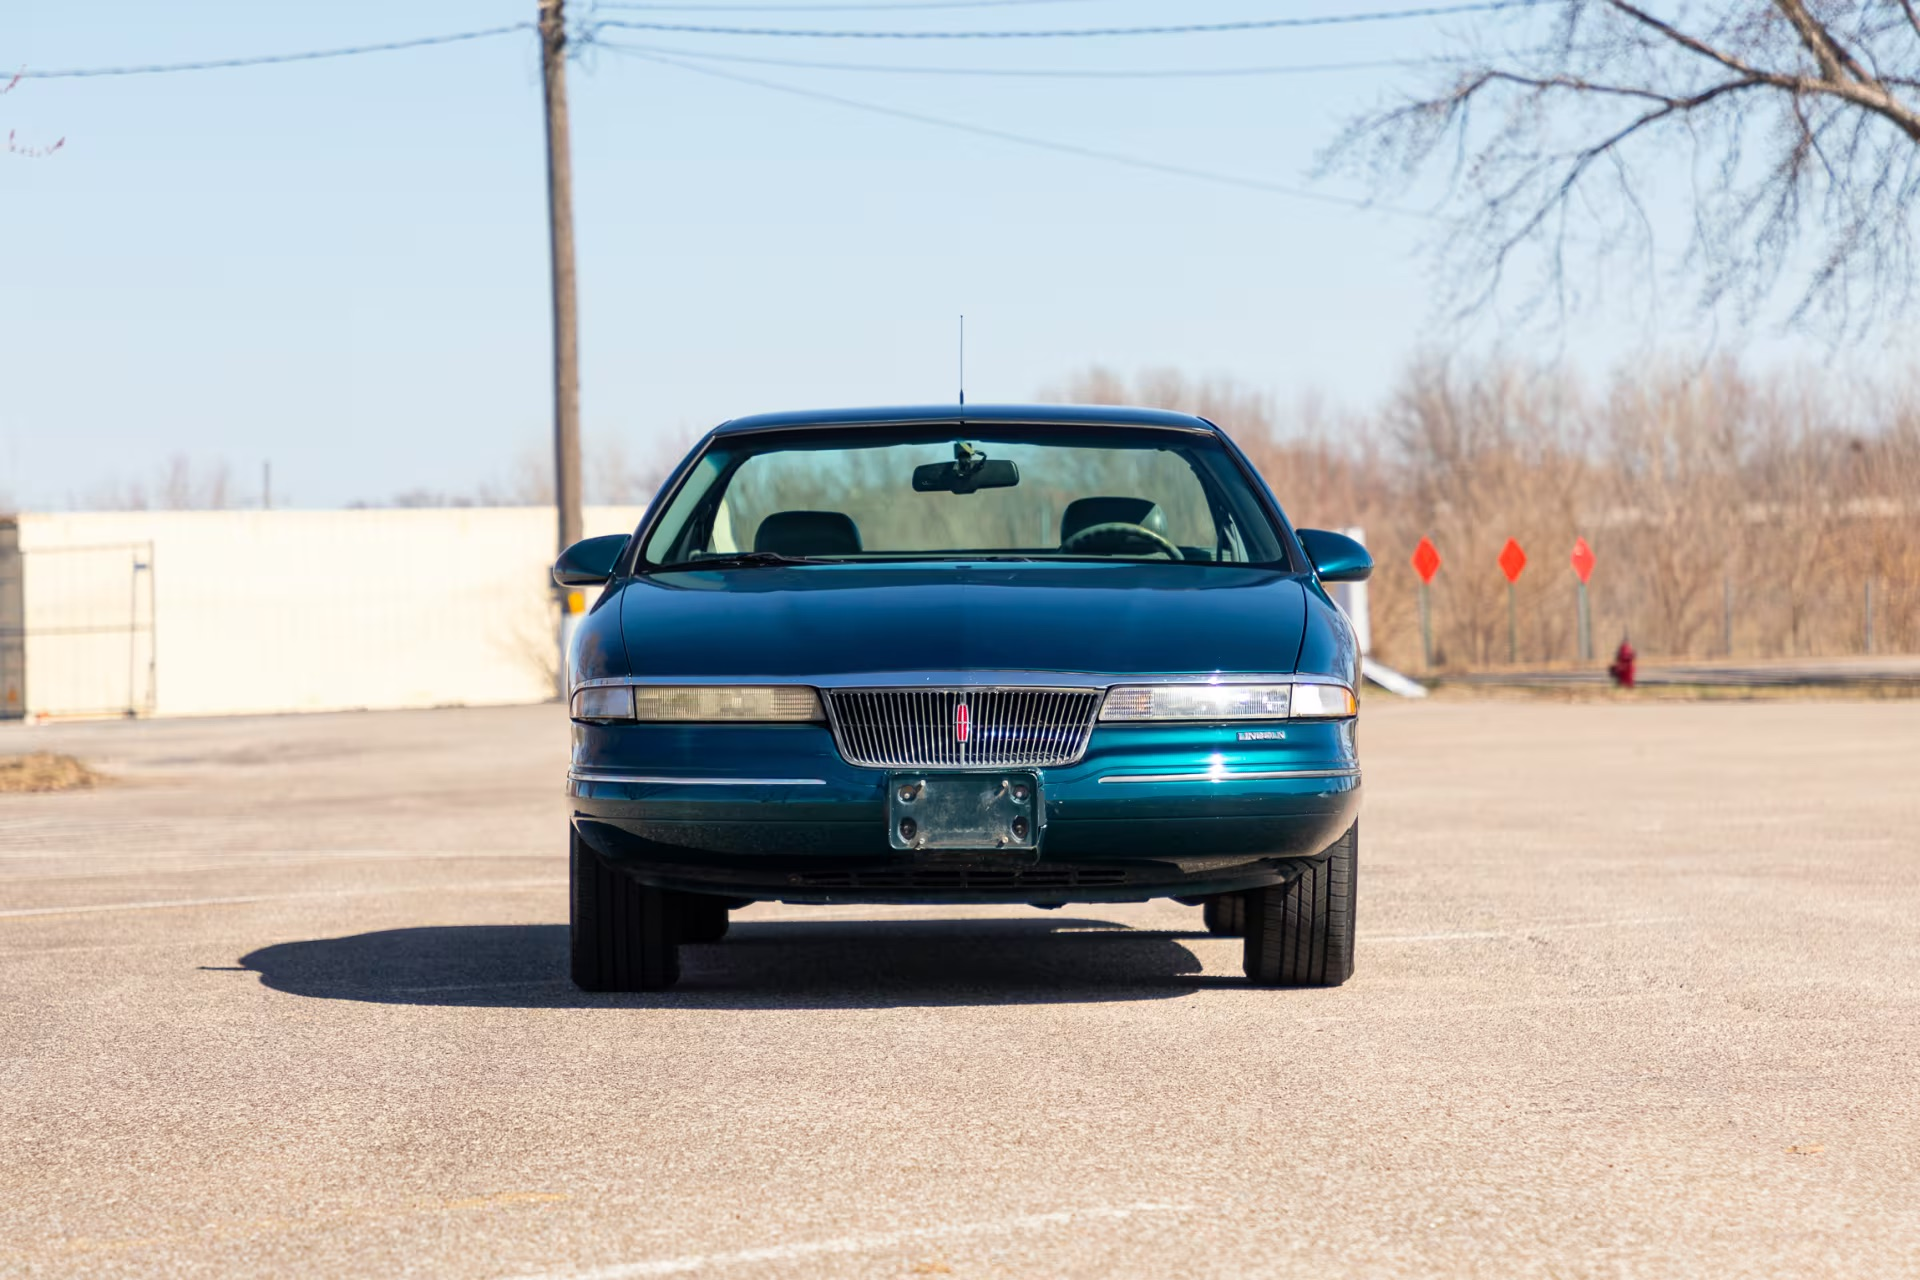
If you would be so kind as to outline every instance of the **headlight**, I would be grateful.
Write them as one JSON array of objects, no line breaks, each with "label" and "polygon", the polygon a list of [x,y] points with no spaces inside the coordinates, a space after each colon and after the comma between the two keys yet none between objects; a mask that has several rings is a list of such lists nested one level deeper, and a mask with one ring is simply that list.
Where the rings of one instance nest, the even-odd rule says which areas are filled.
[{"label": "headlight", "polygon": [[1290,712],[1292,686],[1288,684],[1252,685],[1171,684],[1116,687],[1109,692],[1102,711],[1103,720],[1189,720],[1286,719]]},{"label": "headlight", "polygon": [[620,686],[589,687],[577,691],[573,700],[573,718],[581,720],[634,720],[646,722],[718,723],[816,722],[823,719],[819,699],[812,688],[789,686],[747,687],[705,686]]},{"label": "headlight", "polygon": [[1356,714],[1354,694],[1343,686],[1318,684],[1176,684],[1121,686],[1110,689],[1100,714],[1103,721],[1159,721],[1276,720],[1308,718],[1338,718]]}]

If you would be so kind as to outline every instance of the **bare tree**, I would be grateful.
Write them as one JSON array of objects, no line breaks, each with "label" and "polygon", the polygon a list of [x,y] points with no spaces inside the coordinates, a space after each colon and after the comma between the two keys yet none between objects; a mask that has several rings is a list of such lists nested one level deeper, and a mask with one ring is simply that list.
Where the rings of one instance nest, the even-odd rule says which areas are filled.
[{"label": "bare tree", "polygon": [[586,492],[589,502],[604,505],[644,505],[650,500],[692,443],[691,435],[682,431],[655,444],[635,460],[618,438],[604,437],[596,440],[589,453]]},{"label": "bare tree", "polygon": [[1759,453],[1749,471],[1748,486],[1757,499],[1750,514],[1754,543],[1766,551],[1766,604],[1783,619],[1770,629],[1778,651],[1792,657],[1819,650],[1818,623],[1833,612],[1832,585],[1843,576],[1856,582],[1862,559],[1851,546],[1841,486],[1842,462],[1851,452],[1845,427],[1829,418],[1825,387],[1783,378],[1770,387],[1755,416]]},{"label": "bare tree", "polygon": [[224,509],[233,505],[228,467],[223,461],[196,469],[185,455],[175,454],[168,461],[160,479],[156,506],[171,510],[202,509]]},{"label": "bare tree", "polygon": [[1277,424],[1271,396],[1225,378],[1198,379],[1172,368],[1147,369],[1131,379],[1097,364],[1069,378],[1064,384],[1044,389],[1039,395],[1043,401],[1094,404],[1132,404],[1190,413],[1215,421],[1240,437],[1260,438],[1272,435]]},{"label": "bare tree", "polygon": [[1532,560],[1516,587],[1520,661],[1569,661],[1576,657],[1574,580],[1565,557],[1579,535],[1600,558],[1590,592],[1595,641],[1603,652],[1623,633],[1650,658],[1724,655],[1729,603],[1738,654],[1766,656],[1860,653],[1871,595],[1873,645],[1879,652],[1920,652],[1920,374],[1898,372],[1876,382],[1813,367],[1755,376],[1730,359],[1709,364],[1623,365],[1597,392],[1559,367],[1427,356],[1413,361],[1380,406],[1334,414],[1309,396],[1284,407],[1246,386],[1158,371],[1132,378],[1096,369],[1069,380],[1051,394],[1083,401],[1143,403],[1203,413],[1228,426],[1298,523],[1326,527],[1361,524],[1378,562],[1370,600],[1375,655],[1392,666],[1420,663],[1418,584],[1407,560],[1421,535],[1433,538],[1445,560],[1431,593],[1435,658],[1446,669],[1507,661],[1506,584],[1495,563],[1505,539],[1517,538]]},{"label": "bare tree", "polygon": [[[645,505],[691,445],[692,435],[684,429],[649,447],[636,461],[617,437],[594,437],[583,468],[586,501],[593,505]],[[551,451],[531,445],[520,452],[505,472],[483,481],[466,492],[421,486],[409,489],[384,500],[362,499],[350,504],[355,507],[508,507],[552,505],[554,498]]]},{"label": "bare tree", "polygon": [[[1549,602],[1549,594],[1565,587],[1539,562],[1545,549],[1572,545],[1577,503],[1588,468],[1583,459],[1584,400],[1577,386],[1542,372],[1498,364],[1475,366],[1428,358],[1410,367],[1383,416],[1399,460],[1400,508],[1413,523],[1398,539],[1405,551],[1392,557],[1396,571],[1419,534],[1426,534],[1447,550],[1449,568],[1435,585],[1437,654],[1445,661],[1485,664],[1507,660],[1506,580],[1496,566],[1505,540],[1514,538],[1535,557],[1536,566],[1521,577],[1516,594],[1524,618],[1520,653],[1527,661],[1567,655],[1572,641],[1566,610]],[[1375,538],[1376,553],[1384,556],[1388,542]]]},{"label": "bare tree", "polygon": [[1395,187],[1442,166],[1448,172],[1441,253],[1457,274],[1455,301],[1468,312],[1513,293],[1530,316],[1544,304],[1559,318],[1606,279],[1644,281],[1658,270],[1655,231],[1676,185],[1691,217],[1687,251],[1671,269],[1697,289],[1700,307],[1749,319],[1777,293],[1792,293],[1790,322],[1857,334],[1898,314],[1913,301],[1913,214],[1920,183],[1920,0],[1555,0],[1502,9],[1472,33],[1465,68],[1413,97],[1355,121],[1325,158],[1329,165],[1358,165]]},{"label": "bare tree", "polygon": [[[16,131],[9,129],[5,148],[8,154],[31,157],[43,157],[59,150],[64,146],[64,137],[56,140],[51,144],[36,146],[22,144],[18,141]],[[16,73],[0,87],[0,96],[4,96],[18,86],[25,75],[24,71]]]},{"label": "bare tree", "polygon": [[554,503],[553,462],[550,451],[529,445],[521,449],[504,479],[496,478],[485,480],[477,488],[475,505],[490,507],[501,506],[550,506]]},{"label": "bare tree", "polygon": [[73,503],[78,509],[134,511],[139,510],[215,510],[232,508],[237,503],[228,466],[224,461],[196,463],[185,454],[173,454],[155,473],[151,483],[138,480],[126,483],[110,482],[99,486]]},{"label": "bare tree", "polygon": [[1631,574],[1616,575],[1610,601],[1635,628],[1635,641],[1652,652],[1683,654],[1696,652],[1720,607],[1720,583],[1740,559],[1743,543],[1742,467],[1755,394],[1737,367],[1726,361],[1698,375],[1679,368],[1617,375],[1607,406],[1602,434],[1607,475],[1598,489],[1610,505],[1604,511],[1610,552],[1633,564]]}]

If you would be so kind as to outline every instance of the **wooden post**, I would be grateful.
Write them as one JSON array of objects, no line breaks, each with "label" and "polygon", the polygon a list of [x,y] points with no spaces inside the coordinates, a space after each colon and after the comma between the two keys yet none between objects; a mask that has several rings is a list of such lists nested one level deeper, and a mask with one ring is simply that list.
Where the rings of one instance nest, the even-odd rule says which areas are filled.
[{"label": "wooden post", "polygon": [[1508,594],[1509,634],[1509,665],[1517,664],[1517,620],[1515,584],[1509,580]]},{"label": "wooden post", "polygon": [[1584,661],[1589,661],[1593,658],[1589,598],[1587,584],[1583,582],[1577,582],[1577,645],[1579,658]]},{"label": "wooden post", "polygon": [[1423,670],[1431,672],[1433,665],[1432,639],[1430,605],[1430,586],[1423,582],[1419,589],[1419,607],[1423,652]]},{"label": "wooden post", "polygon": [[564,0],[539,0],[539,26],[542,48],[549,204],[553,355],[555,487],[559,551],[582,539],[579,419],[577,304],[568,111],[565,80],[566,40]]},{"label": "wooden post", "polygon": [[1723,629],[1725,656],[1731,658],[1733,654],[1734,602],[1732,578],[1730,574],[1723,577]]}]

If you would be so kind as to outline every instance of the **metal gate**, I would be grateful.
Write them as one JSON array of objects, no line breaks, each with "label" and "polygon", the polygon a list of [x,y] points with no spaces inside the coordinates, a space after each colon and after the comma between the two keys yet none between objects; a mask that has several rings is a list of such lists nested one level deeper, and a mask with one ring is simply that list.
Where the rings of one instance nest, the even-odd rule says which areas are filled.
[{"label": "metal gate", "polygon": [[20,550],[0,544],[0,718],[153,714],[157,702],[154,547],[142,542]]}]

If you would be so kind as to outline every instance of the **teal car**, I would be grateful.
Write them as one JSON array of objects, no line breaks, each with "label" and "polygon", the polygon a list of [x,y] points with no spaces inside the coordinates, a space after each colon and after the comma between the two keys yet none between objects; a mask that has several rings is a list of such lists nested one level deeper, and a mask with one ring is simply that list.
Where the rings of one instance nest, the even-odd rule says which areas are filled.
[{"label": "teal car", "polygon": [[1012,903],[1039,907],[1170,898],[1202,907],[1210,931],[1244,936],[1244,972],[1256,985],[1337,986],[1353,973],[1360,767],[1357,751],[1359,653],[1352,628],[1322,583],[1367,578],[1373,563],[1359,543],[1336,533],[1293,529],[1258,473],[1220,427],[1192,415],[1114,407],[946,406],[767,415],[733,420],[710,432],[674,471],[634,534],[578,542],[554,566],[558,584],[600,588],[570,649],[571,959],[573,981],[588,991],[662,990],[679,979],[679,946],[720,940],[730,911],[750,903]]}]

